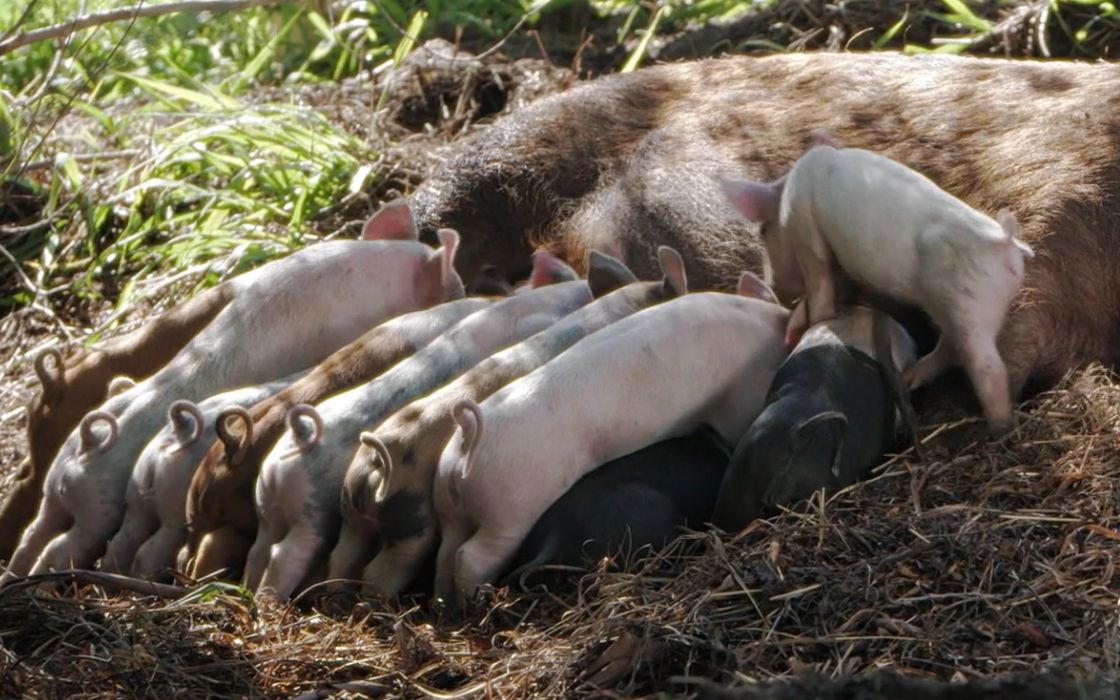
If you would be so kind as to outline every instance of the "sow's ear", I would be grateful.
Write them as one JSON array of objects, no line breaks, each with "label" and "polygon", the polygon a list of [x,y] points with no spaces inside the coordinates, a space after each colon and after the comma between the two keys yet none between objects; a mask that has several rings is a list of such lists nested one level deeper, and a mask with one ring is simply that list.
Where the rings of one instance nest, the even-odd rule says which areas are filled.
[{"label": "sow's ear", "polygon": [[776,304],[778,303],[776,295],[766,283],[754,273],[747,271],[740,276],[737,287],[737,293],[741,296],[758,299],[768,302]]},{"label": "sow's ear", "polygon": [[594,298],[599,298],[621,287],[639,281],[630,269],[617,258],[597,250],[592,250],[588,253],[585,265],[587,272],[587,281]]},{"label": "sow's ear", "polygon": [[721,184],[722,190],[730,203],[749,221],[755,223],[769,222],[777,220],[782,190],[782,181],[769,184],[742,180],[722,179]]},{"label": "sow's ear", "polygon": [[418,240],[418,234],[410,207],[406,199],[402,198],[383,205],[363,226],[361,238],[367,240]]}]

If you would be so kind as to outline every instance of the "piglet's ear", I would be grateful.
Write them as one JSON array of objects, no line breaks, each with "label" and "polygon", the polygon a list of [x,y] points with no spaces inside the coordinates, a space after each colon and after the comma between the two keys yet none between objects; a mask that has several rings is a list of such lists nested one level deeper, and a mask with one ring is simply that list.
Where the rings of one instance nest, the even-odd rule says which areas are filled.
[{"label": "piglet's ear", "polygon": [[999,211],[996,216],[996,220],[1006,234],[1009,242],[1018,248],[1025,257],[1030,258],[1035,258],[1035,252],[1031,246],[1017,238],[1019,232],[1019,228],[1016,219],[1009,209],[1005,208]]},{"label": "piglet's ear", "polygon": [[363,227],[361,238],[367,240],[417,240],[418,234],[410,207],[406,199],[402,198],[385,204],[367,221]]},{"label": "piglet's ear", "polygon": [[811,131],[809,135],[810,148],[816,146],[823,145],[838,149],[843,147],[840,143],[830,131],[824,128],[816,128]]},{"label": "piglet's ear", "polygon": [[455,299],[460,298],[465,294],[462,281],[455,269],[454,264],[458,248],[461,240],[459,235],[454,229],[441,229],[436,233],[441,245],[439,252],[440,258],[440,283],[445,299]]},{"label": "piglet's ear", "polygon": [[721,183],[722,190],[730,203],[749,221],[755,223],[769,222],[777,220],[782,188],[782,182],[768,184],[742,180],[723,179]]},{"label": "piglet's ear", "polygon": [[579,279],[578,274],[566,263],[547,251],[540,249],[533,253],[532,259],[533,263],[529,281],[530,288],[536,288]]},{"label": "piglet's ear", "polygon": [[469,399],[463,399],[456,403],[451,409],[451,417],[462,433],[461,450],[464,456],[463,467],[460,477],[465,479],[469,473],[473,465],[476,449],[483,430],[483,418],[481,408],[479,404]]},{"label": "piglet's ear", "polygon": [[737,293],[741,296],[758,299],[772,303],[778,304],[776,296],[770,287],[760,278],[752,272],[746,271],[740,276],[737,287]]},{"label": "piglet's ear", "polygon": [[637,278],[629,268],[619,260],[612,256],[597,250],[592,250],[588,253],[585,265],[587,272],[587,281],[594,297],[598,298],[625,285],[637,282]]},{"label": "piglet's ear", "polygon": [[844,440],[849,421],[846,416],[838,411],[823,411],[808,418],[795,425],[792,430],[791,442],[801,450],[813,440],[815,433],[819,428],[831,426],[834,433],[834,450],[831,465],[832,476],[839,478],[840,474],[840,465],[843,453]]},{"label": "piglet's ear", "polygon": [[662,287],[667,297],[684,296],[688,291],[687,277],[683,260],[678,251],[671,247],[663,245],[658,248],[658,261],[663,274]]}]

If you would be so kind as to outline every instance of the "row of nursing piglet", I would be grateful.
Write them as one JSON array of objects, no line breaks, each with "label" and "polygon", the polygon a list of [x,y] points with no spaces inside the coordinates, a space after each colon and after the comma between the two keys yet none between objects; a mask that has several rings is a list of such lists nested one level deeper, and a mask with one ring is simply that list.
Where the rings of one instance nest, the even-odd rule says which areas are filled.
[{"label": "row of nursing piglet", "polygon": [[[258,467],[287,424],[308,464],[335,472],[338,483],[361,428],[502,348],[535,333],[591,299],[589,283],[579,281],[543,289],[533,288],[577,278],[571,269],[548,254],[537,255],[526,293],[502,302],[478,298],[439,303],[462,295],[462,286],[452,266],[457,239],[452,231],[441,232],[442,249],[434,252],[412,240],[415,235],[407,205],[387,206],[366,225],[363,241],[316,246],[223,285],[228,306],[151,379],[117,396],[82,419],[50,468],[38,516],[24,534],[9,568],[8,576],[90,564],[102,553],[102,568],[148,576],[174,565],[176,551],[192,536],[179,561],[191,561],[194,572],[214,567],[238,571],[257,532],[252,490]],[[298,312],[296,294],[318,294],[324,299],[350,298],[363,309],[348,321],[311,308],[308,319],[329,320],[328,326],[290,325],[285,319]],[[191,401],[211,389],[296,368],[309,358],[322,364],[279,380],[212,396],[198,404]],[[57,421],[67,410],[33,411],[31,434],[62,433]],[[324,405],[326,421],[308,404],[376,378],[381,379]],[[334,348],[373,323],[379,325],[323,360],[323,348]],[[259,345],[268,350],[255,356],[270,369],[248,369],[249,348]],[[138,336],[150,342],[168,334],[149,330]],[[93,384],[87,371],[73,385]],[[302,416],[309,416],[312,433],[303,432]],[[72,395],[63,405],[70,409],[81,397]],[[169,423],[157,433],[165,411]],[[174,319],[183,315],[178,308],[167,315]],[[412,257],[423,264],[412,270]],[[303,497],[285,495],[286,502]]]},{"label": "row of nursing piglet", "polygon": [[[397,207],[372,218],[364,230],[364,240],[329,242],[308,247],[281,260],[236,277],[202,296],[203,303],[192,300],[131,336],[78,357],[74,364],[47,369],[51,360],[37,362],[41,374],[51,376],[29,412],[31,460],[26,478],[5,505],[3,536],[11,538],[23,524],[14,513],[38,510],[15,547],[5,576],[92,565],[121,524],[133,468],[176,401],[198,401],[238,386],[271,382],[312,366],[374,325],[405,312],[429,307],[463,295],[463,286],[451,264],[458,239],[454,231],[441,234],[442,247],[436,251],[417,241],[410,213]],[[139,362],[137,375],[153,374],[103,401],[114,372],[128,371],[128,358],[146,357],[149,352],[167,359],[160,369],[151,361]],[[141,492],[150,493],[152,481],[144,476],[138,485]],[[41,494],[29,493],[24,483],[41,483]],[[180,424],[185,420],[178,406],[173,415]]]}]

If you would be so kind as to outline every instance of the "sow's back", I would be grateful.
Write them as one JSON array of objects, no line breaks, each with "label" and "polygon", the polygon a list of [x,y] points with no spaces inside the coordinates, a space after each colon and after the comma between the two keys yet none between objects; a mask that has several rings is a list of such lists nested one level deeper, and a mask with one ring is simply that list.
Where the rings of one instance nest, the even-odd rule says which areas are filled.
[{"label": "sow's back", "polygon": [[412,195],[418,226],[427,235],[444,225],[462,232],[461,266],[469,280],[488,262],[504,275],[516,278],[533,245],[543,245],[576,264],[589,247],[620,251],[639,276],[652,276],[655,247],[670,244],[682,253],[696,288],[732,288],[743,269],[761,270],[764,257],[755,227],[742,220],[721,195],[720,177],[776,180],[805,151],[812,128],[828,128],[844,145],[876,151],[918,170],[973,207],[990,214],[1009,206],[1020,225],[1020,237],[1038,251],[1000,337],[999,350],[1008,363],[1012,390],[1019,394],[1028,379],[1048,385],[1069,368],[1094,359],[1114,363],[1120,358],[1120,66],[1101,63],[1033,62],[924,55],[818,53],[764,57],[735,57],[659,66],[589,82],[534,104],[499,121],[462,144],[453,160]]}]

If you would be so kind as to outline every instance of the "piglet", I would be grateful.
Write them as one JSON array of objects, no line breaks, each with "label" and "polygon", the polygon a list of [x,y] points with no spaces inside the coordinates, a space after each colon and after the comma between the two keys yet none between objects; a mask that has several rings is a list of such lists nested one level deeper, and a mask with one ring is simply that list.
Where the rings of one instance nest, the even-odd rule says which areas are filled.
[{"label": "piglet", "polygon": [[125,497],[125,510],[121,526],[111,540],[100,564],[101,570],[147,577],[173,565],[175,554],[185,536],[185,494],[198,462],[215,438],[215,418],[220,411],[230,405],[247,406],[276,393],[300,377],[302,372],[259,385],[239,388],[210,397],[199,403],[182,400],[172,403],[167,412],[167,422],[142,451],[131,474]]},{"label": "piglet", "polygon": [[[844,308],[838,316],[811,327],[779,369],[767,394],[765,408],[735,449],[716,504],[713,523],[728,531],[736,531],[766,512],[805,498],[823,486],[833,492],[862,478],[896,442],[899,428],[898,403],[906,399],[896,395],[889,373],[904,371],[915,359],[914,345],[904,329],[883,313],[861,305]],[[886,322],[890,340],[887,348],[879,348],[874,341],[875,322]]]},{"label": "piglet", "polygon": [[602,465],[582,477],[540,517],[521,544],[513,563],[513,570],[505,579],[512,585],[556,579],[552,576],[539,576],[541,567],[562,567],[571,571],[614,555],[625,556],[656,552],[673,539],[681,527],[697,528],[710,519],[720,485],[728,465],[728,447],[710,430],[702,429],[690,435],[660,442]]},{"label": "piglet", "polygon": [[659,441],[686,434],[708,424],[728,444],[736,442],[761,410],[766,388],[785,355],[783,336],[789,313],[772,301],[719,293],[691,294],[642,310],[590,335],[548,363],[507,386],[479,404],[470,400],[459,401],[451,411],[457,428],[441,456],[432,492],[443,538],[437,555],[436,594],[452,607],[498,576],[508,565],[537,519],[582,476],[600,465]]},{"label": "piglet", "polygon": [[[460,299],[399,316],[376,326],[320,363],[303,378],[278,393],[247,408],[232,406],[218,414],[219,440],[210,444],[195,472],[187,492],[185,517],[190,521],[189,540],[180,557],[180,567],[196,578],[221,570],[240,571],[257,531],[256,511],[254,507],[253,488],[262,462],[283,432],[289,410],[299,403],[314,403],[372,379],[418,350],[463,319],[490,304],[490,300],[475,297]],[[174,522],[178,523],[185,515],[179,511]]]},{"label": "piglet", "polygon": [[688,291],[682,259],[672,248],[664,247],[658,252],[664,276],[661,282],[636,282],[632,273],[615,259],[594,251],[588,256],[588,284],[599,299],[525,341],[488,358],[447,386],[402,408],[374,431],[361,434],[362,444],[346,471],[341,498],[342,525],[339,541],[331,555],[328,572],[331,579],[352,579],[361,574],[366,595],[399,595],[437,544],[437,525],[431,503],[431,484],[442,452],[454,428],[450,413],[453,404],[467,398],[480,402],[511,381],[543,365],[587,335],[637,311]]},{"label": "piglet", "polygon": [[[1023,281],[1025,257],[1034,257],[1031,247],[1016,238],[1017,226],[1011,214],[1003,209],[994,220],[957,199],[924,176],[891,159],[862,149],[832,147],[832,138],[817,132],[814,145],[800,158],[785,177],[771,184],[726,181],[723,186],[730,200],[748,220],[761,223],[774,289],[784,301],[803,295],[807,326],[835,316],[834,264],[839,266],[857,285],[927,312],[943,333],[937,347],[907,371],[910,387],[921,386],[961,359],[993,431],[1006,430],[1012,419],[1007,371],[995,344],[1009,307]],[[795,336],[798,324],[795,320],[790,334]]]},{"label": "piglet", "polygon": [[[289,431],[282,436],[263,464],[256,485],[256,503],[260,522],[257,539],[249,553],[244,578],[247,587],[271,592],[277,598],[286,599],[318,564],[325,564],[339,529],[339,498],[343,477],[358,447],[361,430],[373,428],[405,404],[450,381],[492,353],[528,337],[591,301],[591,293],[585,281],[575,281],[547,286],[508,298],[472,315],[432,342],[429,346],[367,384],[329,399],[316,407],[298,405],[289,414]],[[550,264],[560,263],[549,255]]]},{"label": "piglet", "polygon": [[35,357],[34,368],[41,384],[41,391],[29,403],[27,431],[29,451],[28,462],[11,488],[0,512],[0,559],[7,560],[16,546],[20,533],[34,515],[47,471],[62,444],[84,415],[115,393],[108,390],[112,379],[126,377],[137,380],[145,378],[161,368],[192,338],[216,316],[233,298],[233,287],[227,282],[205,291],[163,313],[137,330],[89,348],[80,348],[65,357],[57,348],[47,348]]},{"label": "piglet", "polygon": [[390,240],[332,241],[311,246],[233,279],[234,300],[163,369],[86,416],[60,450],[49,471],[39,512],[23,535],[5,577],[93,564],[122,520],[128,479],[139,453],[158,430],[171,403],[178,399],[198,400],[234,386],[269,381],[314,364],[373,325],[405,311],[429,306],[462,293],[461,282],[450,265],[458,235],[445,231],[443,248],[437,252],[412,239],[412,229],[384,230],[375,216],[367,225],[366,236],[406,239]]}]

